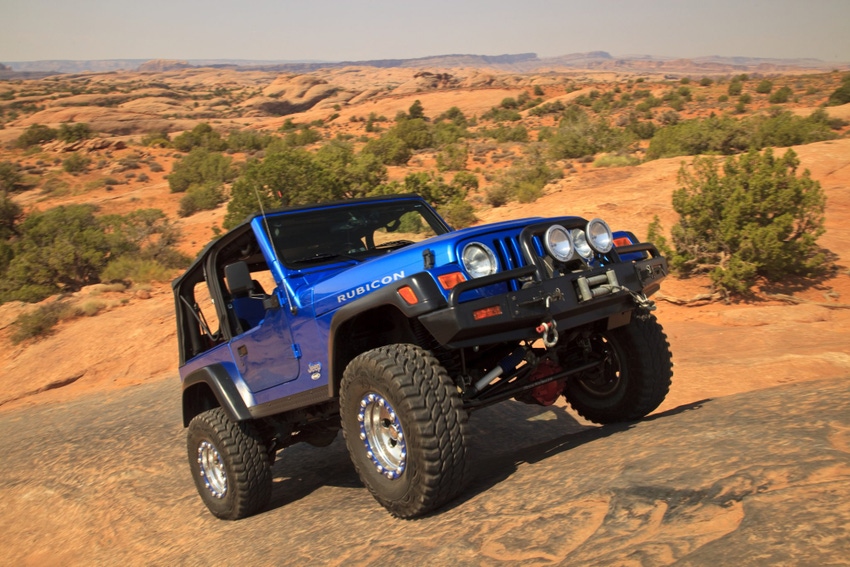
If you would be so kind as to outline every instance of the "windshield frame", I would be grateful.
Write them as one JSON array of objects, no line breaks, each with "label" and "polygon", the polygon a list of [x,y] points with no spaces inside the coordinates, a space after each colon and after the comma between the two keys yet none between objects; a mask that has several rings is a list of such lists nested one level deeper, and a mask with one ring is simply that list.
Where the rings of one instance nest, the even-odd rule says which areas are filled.
[{"label": "windshield frame", "polygon": [[[315,266],[336,263],[346,263],[355,264],[437,235],[444,234],[452,230],[438,214],[423,199],[416,197],[359,199],[288,210],[268,214],[263,224],[278,260],[288,269],[298,271]],[[401,215],[413,213],[419,221],[422,233],[401,233]],[[399,238],[390,238],[382,243],[375,237],[380,233],[386,235],[398,234]]]}]

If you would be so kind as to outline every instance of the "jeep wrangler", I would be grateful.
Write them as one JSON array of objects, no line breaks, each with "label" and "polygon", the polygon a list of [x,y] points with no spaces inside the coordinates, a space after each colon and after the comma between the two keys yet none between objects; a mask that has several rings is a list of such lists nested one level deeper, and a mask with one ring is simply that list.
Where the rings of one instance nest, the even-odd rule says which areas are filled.
[{"label": "jeep wrangler", "polygon": [[550,406],[561,396],[584,418],[602,424],[640,419],[658,407],[667,394],[672,376],[671,351],[650,299],[667,274],[667,262],[651,243],[640,243],[631,232],[613,232],[603,220],[571,216],[523,219],[453,230],[423,199],[411,194],[305,206],[257,214],[209,244],[183,275],[173,282],[178,334],[183,422],[188,429],[188,461],[200,497],[215,517],[238,520],[265,508],[272,493],[272,465],[279,451],[301,441],[324,447],[334,440],[340,428],[357,475],[379,503],[395,516],[408,519],[434,511],[461,492],[467,476],[468,416],[474,410],[509,399]]}]

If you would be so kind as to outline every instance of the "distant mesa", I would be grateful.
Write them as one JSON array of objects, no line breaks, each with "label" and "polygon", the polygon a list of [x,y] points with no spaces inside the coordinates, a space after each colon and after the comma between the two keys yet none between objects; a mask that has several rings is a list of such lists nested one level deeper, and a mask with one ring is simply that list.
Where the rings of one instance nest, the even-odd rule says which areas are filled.
[{"label": "distant mesa", "polygon": [[191,68],[195,67],[187,61],[182,60],[154,59],[145,62],[138,66],[137,70],[140,72],[161,72]]},{"label": "distant mesa", "polygon": [[[389,59],[346,61],[292,61],[270,60],[203,59],[185,60],[157,59],[85,60],[7,61],[0,69],[1,78],[32,78],[61,73],[104,72],[135,69],[139,71],[152,73],[202,67],[232,69],[236,71],[258,71],[301,74],[319,70],[357,66],[381,68],[452,69],[460,68],[523,73],[586,70],[640,73],[707,74],[718,75],[743,72],[764,72],[795,71],[802,69],[827,70],[848,68],[848,63],[827,62],[815,59],[760,58],[736,56],[710,56],[687,58],[661,57],[643,54],[612,55],[604,50],[542,57],[534,53],[526,53],[497,55],[448,54],[406,59]],[[422,83],[434,78],[416,77]]]}]

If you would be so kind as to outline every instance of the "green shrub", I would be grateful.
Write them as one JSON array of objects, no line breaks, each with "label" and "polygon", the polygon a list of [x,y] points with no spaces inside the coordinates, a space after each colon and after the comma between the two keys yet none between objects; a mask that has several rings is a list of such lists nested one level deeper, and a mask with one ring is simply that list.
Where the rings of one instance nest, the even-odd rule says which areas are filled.
[{"label": "green shrub", "polygon": [[322,134],[308,126],[302,126],[296,130],[287,132],[284,138],[285,144],[292,147],[303,147],[317,142],[322,139]]},{"label": "green shrub", "polygon": [[[8,192],[4,191],[0,191],[0,243],[5,241],[18,233],[17,226],[23,217],[23,211],[22,207],[9,197]],[[7,258],[5,262],[0,265],[0,275],[5,269],[5,264],[11,258]]]},{"label": "green shrub", "polygon": [[471,204],[460,198],[456,198],[444,205],[438,207],[438,211],[452,227],[457,229],[464,228],[473,224],[478,220],[474,213],[474,209]]},{"label": "green shrub", "polygon": [[512,127],[504,125],[500,125],[492,129],[482,129],[478,132],[481,136],[490,137],[501,143],[510,142],[527,142],[529,138],[527,129],[522,123]]},{"label": "green shrub", "polygon": [[788,111],[782,111],[775,115],[766,117],[762,116],[752,118],[749,122],[754,132],[751,145],[756,148],[761,148],[769,146],[782,147],[805,144],[832,139],[837,136],[831,129],[827,113],[822,109],[818,109],[807,117],[797,116]]},{"label": "green shrub", "polygon": [[14,192],[23,181],[23,177],[17,165],[9,161],[2,161],[0,164],[0,191]]},{"label": "green shrub", "polygon": [[238,130],[230,132],[226,141],[228,149],[239,152],[258,151],[264,149],[278,137],[251,130]]},{"label": "green shrub", "polygon": [[187,217],[197,212],[204,210],[211,210],[216,208],[221,204],[226,201],[226,197],[221,186],[214,183],[203,185],[194,185],[190,186],[185,195],[181,198],[178,213],[179,217]]},{"label": "green shrub", "polygon": [[[654,123],[650,121],[643,121],[639,120],[634,116],[631,121],[626,126],[626,130],[634,134],[637,138],[646,140],[650,139],[655,135],[656,127]],[[669,112],[676,112],[674,111],[666,111]]]},{"label": "green shrub", "polygon": [[466,127],[468,124],[466,117],[462,111],[457,106],[453,106],[436,118],[434,122],[438,124],[443,121],[448,121],[460,127]]},{"label": "green shrub", "polygon": [[231,197],[223,224],[225,228],[231,228],[249,216],[260,210],[260,202],[265,210],[294,205],[327,201],[342,198],[345,187],[341,180],[334,175],[333,169],[329,167],[317,156],[301,148],[294,148],[277,143],[270,146],[263,161],[250,161],[242,176],[236,180],[231,189]]},{"label": "green shrub", "polygon": [[523,202],[531,202],[542,196],[545,185],[554,180],[562,177],[562,171],[549,166],[540,155],[532,154],[526,162],[512,167],[499,176],[494,185],[487,193],[487,198],[492,206],[500,206],[513,199]]},{"label": "green shrub", "polygon": [[795,174],[800,162],[792,149],[777,158],[769,148],[762,154],[753,149],[743,156],[726,158],[721,175],[713,158],[696,158],[690,168],[681,167],[679,178],[682,187],[673,194],[673,208],[681,217],[671,231],[676,252],[671,260],[673,267],[685,273],[708,273],[716,287],[735,293],[747,293],[758,277],[777,282],[790,275],[809,275],[823,265],[824,258],[815,240],[824,232],[825,197],[818,182],[811,179],[808,169],[799,177]]},{"label": "green shrub", "polygon": [[703,120],[689,120],[659,129],[651,140],[647,153],[647,159],[653,159],[686,155],[696,155],[711,152],[716,152],[730,154],[748,148],[747,134],[741,123],[729,117],[710,117]]},{"label": "green shrub", "polygon": [[191,185],[220,184],[227,183],[235,179],[237,173],[230,158],[216,152],[212,152],[203,147],[195,147],[186,156],[174,163],[172,171],[167,177],[171,192],[185,192]]},{"label": "green shrub", "polygon": [[453,178],[451,185],[459,188],[466,192],[470,190],[477,190],[479,187],[478,177],[473,173],[466,171],[458,171]]},{"label": "green shrub", "polygon": [[426,119],[424,112],[424,108],[419,100],[415,100],[409,108],[408,111],[408,118],[413,119]]},{"label": "green shrub", "polygon": [[481,115],[481,119],[495,122],[518,121],[522,119],[520,113],[513,109],[509,109],[497,107],[493,107],[488,111]]},{"label": "green shrub", "polygon": [[737,96],[741,95],[743,89],[743,85],[740,81],[734,80],[728,85],[727,93],[730,97],[733,96]]},{"label": "green shrub", "polygon": [[613,128],[603,119],[591,120],[581,108],[572,106],[565,112],[557,130],[548,141],[550,158],[555,159],[580,158],[593,155],[600,152],[621,152],[630,146],[633,140],[632,134],[623,129]]},{"label": "green shrub", "polygon": [[108,306],[105,302],[97,300],[90,300],[83,303],[74,310],[80,316],[92,317],[96,315],[106,308]]},{"label": "green shrub", "polygon": [[165,148],[171,147],[171,143],[170,136],[167,130],[161,130],[161,131],[149,133],[142,137],[140,142],[143,146]]},{"label": "green shrub", "polygon": [[402,140],[407,147],[412,150],[418,150],[433,147],[434,141],[433,134],[429,125],[423,118],[412,118],[400,121],[388,131],[388,135],[396,136],[398,139]]},{"label": "green shrub", "polygon": [[486,200],[493,208],[504,206],[510,201],[513,196],[513,187],[507,184],[497,184],[487,189],[486,194]]},{"label": "green shrub", "polygon": [[24,149],[44,143],[56,139],[57,131],[44,125],[33,124],[23,132],[16,141],[15,146]]},{"label": "green shrub", "polygon": [[468,155],[467,147],[455,144],[451,144],[446,146],[436,154],[436,163],[438,171],[459,171],[465,169]]},{"label": "green shrub", "polygon": [[835,138],[836,134],[830,129],[828,115],[820,108],[808,117],[798,117],[787,111],[781,111],[771,116],[758,116],[738,121],[730,117],[710,117],[706,119],[691,120],[659,129],[653,137],[647,151],[647,159],[713,153],[729,155],[753,148],[760,149],[769,146],[778,146],[782,147],[816,142]]},{"label": "green shrub", "polygon": [[[529,114],[533,116],[541,116],[549,114],[558,114],[564,111],[566,107],[562,101],[557,100],[552,102],[544,103],[530,110]],[[622,96],[625,97],[627,93]]]},{"label": "green shrub", "polygon": [[62,163],[65,171],[72,174],[76,174],[84,172],[91,163],[91,159],[76,152],[69,155]]},{"label": "green shrub", "polygon": [[[51,176],[46,179],[43,184],[41,190],[42,193],[48,195],[59,196],[67,194],[70,189],[70,184],[66,181],[57,177],[53,177]],[[86,184],[85,188],[89,189],[90,182]]]},{"label": "green shrub", "polygon": [[17,344],[33,338],[46,336],[52,333],[59,321],[68,317],[72,312],[71,308],[65,304],[57,301],[39,307],[29,312],[19,315],[13,323],[13,331],[10,337],[12,343]]},{"label": "green shrub", "polygon": [[758,84],[755,89],[757,93],[762,94],[768,94],[772,91],[773,85],[771,81],[767,79],[762,79]]},{"label": "green shrub", "polygon": [[411,149],[398,136],[388,133],[378,138],[371,140],[366,144],[362,151],[365,153],[373,155],[381,163],[387,165],[405,165],[412,155]]},{"label": "green shrub", "polygon": [[131,282],[135,284],[170,281],[174,276],[174,268],[169,267],[156,260],[124,256],[112,261],[106,266],[101,275],[101,279],[106,282]]},{"label": "green shrub", "polygon": [[787,86],[782,86],[771,94],[769,98],[769,102],[773,104],[780,104],[788,102],[789,99],[794,92]]},{"label": "green shrub", "polygon": [[191,131],[185,132],[175,137],[172,142],[173,147],[182,152],[189,152],[196,147],[200,147],[212,151],[224,151],[227,147],[227,142],[223,140],[220,134],[216,131],[207,123],[200,123],[194,127]]},{"label": "green shrub", "polygon": [[61,123],[57,134],[57,138],[62,141],[69,143],[91,138],[93,134],[93,132],[88,124],[84,123]]},{"label": "green shrub", "polygon": [[843,77],[841,86],[831,93],[828,99],[827,105],[832,106],[836,106],[850,103],[850,74]]}]

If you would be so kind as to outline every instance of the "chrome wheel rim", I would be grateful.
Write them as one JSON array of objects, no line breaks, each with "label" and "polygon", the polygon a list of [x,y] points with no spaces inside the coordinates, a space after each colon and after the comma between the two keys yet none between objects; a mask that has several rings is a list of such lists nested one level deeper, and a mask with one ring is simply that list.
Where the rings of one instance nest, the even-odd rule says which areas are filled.
[{"label": "chrome wheel rim", "polygon": [[219,452],[213,444],[208,441],[202,441],[198,447],[198,459],[200,474],[205,486],[215,498],[221,499],[227,494],[227,476],[223,460]]},{"label": "chrome wheel rim", "polygon": [[406,443],[402,427],[394,408],[383,396],[375,393],[368,393],[361,399],[358,419],[360,426],[360,438],[364,445],[367,453],[378,473],[391,480],[399,478],[404,472],[406,465]]}]

